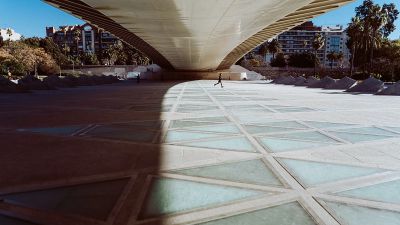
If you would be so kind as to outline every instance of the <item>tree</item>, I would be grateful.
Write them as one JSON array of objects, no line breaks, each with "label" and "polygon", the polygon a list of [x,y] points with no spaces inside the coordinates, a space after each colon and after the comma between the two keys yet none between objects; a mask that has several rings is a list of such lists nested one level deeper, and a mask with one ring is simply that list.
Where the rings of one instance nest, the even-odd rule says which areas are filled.
[{"label": "tree", "polygon": [[395,41],[391,41],[385,40],[381,47],[375,51],[375,58],[374,58],[377,62],[374,66],[374,68],[377,68],[379,72],[382,76],[383,80],[388,81],[395,81],[400,78],[400,73],[397,78],[396,75],[396,69],[398,74],[400,71],[400,40]]},{"label": "tree", "polygon": [[312,68],[314,67],[316,63],[315,64],[316,60],[318,63],[318,59],[315,58],[315,54],[308,52],[302,52],[304,53],[299,53],[291,54],[289,57],[289,61],[288,65],[292,67],[305,68]]},{"label": "tree", "polygon": [[327,55],[327,59],[329,60],[331,69],[333,68],[333,63],[337,60],[338,54],[334,51],[330,51]]},{"label": "tree", "polygon": [[52,38],[47,37],[47,38],[40,39],[40,47],[44,49],[46,53],[50,54],[59,66],[66,65],[68,64],[68,59],[66,55],[64,53],[63,55],[63,50],[54,42]]},{"label": "tree", "polygon": [[281,68],[286,66],[287,64],[285,57],[283,53],[278,53],[276,57],[276,58],[271,60],[271,64],[269,64],[273,67],[281,67]]},{"label": "tree", "polygon": [[395,20],[398,18],[399,12],[393,3],[389,4],[384,4],[382,7],[378,4],[374,4],[373,0],[364,0],[363,4],[357,7],[355,11],[356,13],[356,17],[358,17],[363,27],[363,43],[361,47],[364,47],[364,51],[367,56],[368,54],[369,70],[371,71],[373,67],[374,50],[380,46],[384,38],[387,38],[396,28],[394,24]]},{"label": "tree", "polygon": [[343,52],[339,52],[338,54],[337,52],[336,59],[336,60],[340,66],[341,67],[342,67],[342,63],[344,58],[344,56]]},{"label": "tree", "polygon": [[302,45],[303,48],[306,49],[308,45],[308,41],[307,40],[303,40]]},{"label": "tree", "polygon": [[1,49],[4,45],[4,40],[2,36],[0,34],[0,47]]},{"label": "tree", "polygon": [[73,32],[74,38],[74,39],[76,47],[76,55],[80,54],[79,53],[79,42],[81,38],[81,31],[79,29],[75,29],[74,34]]},{"label": "tree", "polygon": [[359,17],[353,17],[346,30],[346,32],[349,37],[349,38],[346,44],[348,48],[349,48],[351,52],[351,56],[350,77],[354,76],[353,75],[354,69],[354,63],[357,52],[357,51],[361,46],[362,38],[363,40],[364,28]]},{"label": "tree", "polygon": [[319,33],[317,33],[312,41],[312,47],[314,50],[314,76],[316,76],[316,68],[318,60],[317,61],[318,56],[317,58],[318,49],[319,50],[324,46],[325,42],[325,38]]},{"label": "tree", "polygon": [[259,48],[259,53],[263,58],[265,61],[265,57],[268,52],[268,47],[266,43],[263,43]]},{"label": "tree", "polygon": [[90,53],[86,53],[82,55],[81,54],[81,59],[82,63],[84,63],[86,65],[99,65],[99,62],[97,57],[96,54]]},{"label": "tree", "polygon": [[277,39],[274,39],[268,43],[268,51],[273,55],[272,59],[276,58],[275,57],[275,54],[281,51],[281,45]]}]

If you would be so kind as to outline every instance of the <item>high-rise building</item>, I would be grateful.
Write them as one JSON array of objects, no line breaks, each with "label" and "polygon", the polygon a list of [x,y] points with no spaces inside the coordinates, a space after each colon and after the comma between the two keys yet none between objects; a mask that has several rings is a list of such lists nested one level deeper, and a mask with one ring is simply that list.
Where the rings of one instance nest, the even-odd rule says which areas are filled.
[{"label": "high-rise building", "polygon": [[64,49],[65,45],[69,49],[69,54],[74,55],[78,55],[84,53],[91,53],[100,54],[111,46],[118,42],[118,38],[112,35],[108,32],[102,30],[89,24],[83,24],[85,25],[66,26],[62,26],[57,29],[54,27],[46,27],[46,36],[52,38],[57,45]]},{"label": "high-rise building", "polygon": [[339,67],[349,67],[350,52],[346,45],[348,37],[343,27],[338,25],[334,26],[324,26],[320,27],[316,26],[310,21],[298,26],[288,31],[284,32],[276,37],[280,43],[282,47],[282,51],[285,55],[289,55],[297,53],[308,52],[314,52],[314,49],[312,47],[312,42],[316,34],[320,34],[324,37],[325,41],[324,47],[316,52],[319,59],[321,67],[330,67],[331,63],[327,57],[330,52],[343,53],[343,58],[340,62],[336,61],[332,63],[332,67],[336,68]]}]

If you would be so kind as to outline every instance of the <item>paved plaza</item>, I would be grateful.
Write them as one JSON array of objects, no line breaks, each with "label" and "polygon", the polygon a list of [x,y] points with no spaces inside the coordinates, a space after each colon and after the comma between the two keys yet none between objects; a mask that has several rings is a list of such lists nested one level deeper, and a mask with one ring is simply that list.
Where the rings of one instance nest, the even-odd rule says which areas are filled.
[{"label": "paved plaza", "polygon": [[224,88],[214,87],[215,81],[200,81],[182,82],[127,83],[0,96],[0,225],[7,225],[154,225],[187,224],[222,225],[400,225],[400,98],[395,96],[377,96],[366,94],[351,94],[337,91],[269,84],[262,81],[254,82],[238,81],[224,82]]}]

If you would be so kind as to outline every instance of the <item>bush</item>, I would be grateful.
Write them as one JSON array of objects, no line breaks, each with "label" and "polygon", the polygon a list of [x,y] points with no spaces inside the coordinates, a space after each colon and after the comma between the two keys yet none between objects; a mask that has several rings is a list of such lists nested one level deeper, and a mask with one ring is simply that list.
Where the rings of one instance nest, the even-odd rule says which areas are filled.
[{"label": "bush", "polygon": [[318,58],[315,58],[315,55],[311,53],[296,53],[289,56],[289,66],[293,67],[306,68],[312,68],[314,67],[314,63],[319,64],[319,62]]},{"label": "bush", "polygon": [[283,53],[278,53],[280,54],[277,54],[275,58],[271,60],[271,64],[269,64],[273,67],[286,67],[287,64]]}]

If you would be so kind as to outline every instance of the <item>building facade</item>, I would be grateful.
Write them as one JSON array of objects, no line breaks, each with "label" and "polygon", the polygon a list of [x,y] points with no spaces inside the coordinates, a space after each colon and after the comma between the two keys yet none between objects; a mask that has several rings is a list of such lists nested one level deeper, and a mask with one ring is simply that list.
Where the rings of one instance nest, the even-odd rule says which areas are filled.
[{"label": "building facade", "polygon": [[83,25],[67,26],[62,26],[57,29],[54,27],[46,27],[46,36],[52,38],[55,43],[70,54],[75,56],[83,53],[100,54],[111,46],[118,42],[118,38],[117,38],[108,32],[102,30],[88,24]]},{"label": "building facade", "polygon": [[[316,34],[320,34],[324,37],[325,41],[324,47],[316,53],[319,59],[321,67],[325,67],[327,68],[331,67],[331,62],[333,68],[341,67],[346,68],[350,66],[349,61],[351,54],[349,50],[346,45],[348,37],[345,31],[342,26],[324,26],[320,27],[316,26],[310,21],[302,24],[296,27],[277,36],[277,38],[281,45],[282,51],[285,55],[289,55],[297,53],[310,52],[314,52],[314,49],[312,47],[312,42]],[[332,63],[332,62],[328,60],[328,55],[330,52],[341,53],[343,54],[343,59],[339,62],[336,61]]]}]

